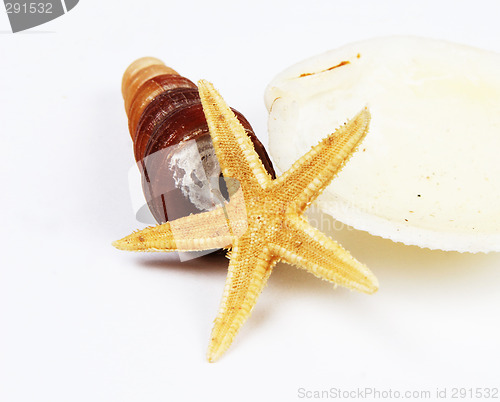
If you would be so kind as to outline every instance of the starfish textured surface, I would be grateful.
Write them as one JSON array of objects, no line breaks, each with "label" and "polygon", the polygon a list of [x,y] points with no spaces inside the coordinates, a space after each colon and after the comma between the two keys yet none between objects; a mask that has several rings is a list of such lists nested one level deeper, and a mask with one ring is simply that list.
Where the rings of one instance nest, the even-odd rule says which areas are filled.
[{"label": "starfish textured surface", "polygon": [[226,205],[209,212],[192,215],[134,233],[114,243],[115,247],[126,250],[147,251],[200,250],[231,245],[230,258],[227,278],[220,308],[214,324],[207,358],[212,362],[218,359],[228,348],[239,330],[248,317],[275,264],[280,261],[286,262],[302,268],[320,278],[349,288],[367,293],[374,293],[378,287],[377,280],[368,268],[356,260],[337,243],[310,225],[302,215],[304,211],[324,189],[343,166],[367,133],[370,120],[370,113],[365,109],[314,147],[281,176],[274,180],[268,175],[243,128],[222,98],[210,83],[202,80],[198,84],[204,110],[218,159],[224,176],[237,179],[240,185]]}]

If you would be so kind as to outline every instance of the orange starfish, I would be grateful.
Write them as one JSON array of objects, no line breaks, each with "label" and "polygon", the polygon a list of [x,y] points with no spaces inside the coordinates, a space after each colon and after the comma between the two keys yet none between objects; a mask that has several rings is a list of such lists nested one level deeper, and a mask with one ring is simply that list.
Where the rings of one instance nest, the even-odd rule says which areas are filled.
[{"label": "orange starfish", "polygon": [[225,206],[211,211],[185,217],[137,232],[113,243],[118,249],[140,251],[182,251],[203,250],[231,245],[228,273],[220,309],[215,321],[208,351],[208,360],[212,362],[219,358],[229,347],[238,331],[247,319],[275,264],[280,261],[298,266],[327,281],[367,293],[374,293],[378,287],[377,280],[367,267],[356,260],[337,243],[307,223],[302,214],[336,175],[365,136],[368,130],[370,115],[367,109],[363,110],[349,122],[327,137],[296,162],[290,169],[277,179],[271,179],[257,155],[249,138],[233,113],[210,83],[202,80],[198,84],[204,110],[216,152],[224,177],[236,179],[240,184],[238,189],[230,187],[231,199]]}]

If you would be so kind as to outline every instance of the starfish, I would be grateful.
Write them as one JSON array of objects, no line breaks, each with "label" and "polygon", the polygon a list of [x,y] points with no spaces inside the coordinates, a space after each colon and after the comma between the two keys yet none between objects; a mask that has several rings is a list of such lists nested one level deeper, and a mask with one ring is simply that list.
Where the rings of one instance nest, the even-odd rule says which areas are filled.
[{"label": "starfish", "polygon": [[210,211],[191,215],[160,225],[139,231],[113,243],[119,249],[137,251],[182,251],[203,250],[230,245],[228,274],[218,315],[215,320],[207,355],[209,362],[217,360],[229,347],[238,331],[249,316],[276,263],[281,261],[298,266],[320,278],[345,287],[367,293],[374,293],[378,288],[377,280],[368,268],[356,260],[336,242],[309,224],[302,215],[305,210],[331,181],[337,172],[341,169],[367,133],[370,119],[369,111],[365,108],[351,120],[319,143],[297,161],[281,176],[273,180],[264,168],[245,131],[220,95],[209,82],[201,80],[198,85],[204,111],[218,160],[224,177],[236,179],[239,184],[238,188],[232,185],[230,201],[223,206]]}]

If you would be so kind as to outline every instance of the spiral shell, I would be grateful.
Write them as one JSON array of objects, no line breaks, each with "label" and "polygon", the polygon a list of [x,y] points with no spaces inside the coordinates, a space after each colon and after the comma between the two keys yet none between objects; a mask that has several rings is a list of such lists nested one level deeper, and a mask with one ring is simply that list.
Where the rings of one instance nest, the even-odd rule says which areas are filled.
[{"label": "spiral shell", "polygon": [[[161,223],[184,216],[213,209],[217,204],[217,197],[214,198],[214,185],[217,194],[227,196],[222,179],[213,184],[213,178],[222,177],[203,111],[197,87],[193,82],[182,76],[159,60],[150,56],[135,61],[125,71],[122,82],[122,92],[129,123],[129,130],[132,138],[135,158],[141,172],[143,189],[149,208],[157,222]],[[267,170],[274,179],[275,175],[270,159],[263,146],[255,135],[251,126],[242,114],[233,109],[233,111],[251,139],[258,154]]]}]

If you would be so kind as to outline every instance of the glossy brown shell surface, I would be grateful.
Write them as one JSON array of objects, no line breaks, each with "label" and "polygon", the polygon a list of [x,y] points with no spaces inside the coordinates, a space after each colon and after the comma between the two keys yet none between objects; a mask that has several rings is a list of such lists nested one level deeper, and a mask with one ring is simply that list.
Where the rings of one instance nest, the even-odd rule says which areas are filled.
[{"label": "glossy brown shell surface", "polygon": [[[143,190],[150,209],[156,221],[161,223],[187,215],[212,209],[216,206],[213,195],[213,185],[225,196],[223,180],[207,185],[207,180],[222,177],[203,111],[197,87],[193,82],[182,76],[155,58],[148,57],[137,60],[129,66],[123,76],[122,91],[129,123],[129,129],[134,145],[134,155],[142,175]],[[275,174],[271,161],[264,147],[256,137],[251,126],[242,114],[232,109],[252,141],[256,151],[270,175],[274,178]]]}]

